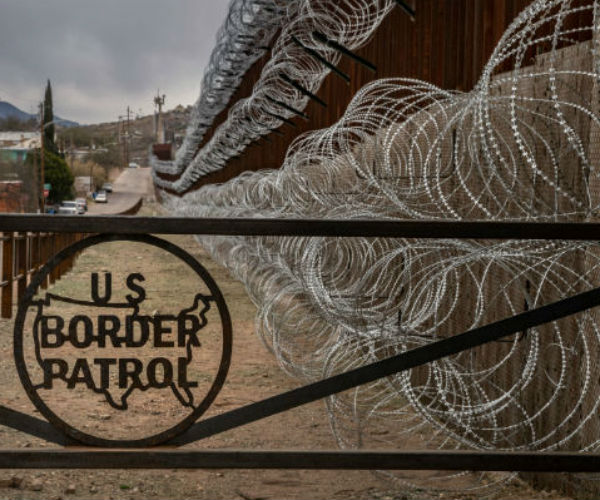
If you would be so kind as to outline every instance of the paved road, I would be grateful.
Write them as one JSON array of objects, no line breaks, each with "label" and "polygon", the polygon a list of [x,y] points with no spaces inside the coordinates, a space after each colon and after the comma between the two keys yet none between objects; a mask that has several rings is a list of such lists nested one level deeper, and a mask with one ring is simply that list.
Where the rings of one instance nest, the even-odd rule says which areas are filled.
[{"label": "paved road", "polygon": [[108,203],[101,203],[89,202],[87,214],[91,215],[112,214],[119,214],[133,207],[138,201],[142,197],[152,194],[153,187],[150,168],[126,168],[113,183],[113,192],[108,194]]}]

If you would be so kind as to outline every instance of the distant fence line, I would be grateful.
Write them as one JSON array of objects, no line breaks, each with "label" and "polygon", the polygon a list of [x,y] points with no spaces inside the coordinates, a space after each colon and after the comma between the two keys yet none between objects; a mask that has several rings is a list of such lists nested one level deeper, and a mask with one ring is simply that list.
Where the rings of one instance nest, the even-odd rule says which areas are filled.
[{"label": "distant fence line", "polygon": [[[55,255],[60,251],[75,242],[83,238],[84,234],[50,233],[28,233],[5,232],[0,234],[2,266],[2,280],[0,284],[0,317],[5,318],[13,318],[13,306],[18,304],[34,274]],[[75,256],[64,261],[51,272],[42,286],[44,288],[58,280],[73,267]]]},{"label": "distant fence line", "polygon": [[[65,248],[85,237],[86,233],[19,232],[0,232],[2,271],[0,286],[0,317],[8,319],[13,318],[13,306],[17,305],[23,296],[28,285],[31,281],[33,275],[55,255]],[[66,273],[72,269],[77,256],[65,260],[54,269],[42,285],[43,289],[58,280]],[[143,196],[136,203],[126,210],[116,215],[136,215],[143,203]]]}]

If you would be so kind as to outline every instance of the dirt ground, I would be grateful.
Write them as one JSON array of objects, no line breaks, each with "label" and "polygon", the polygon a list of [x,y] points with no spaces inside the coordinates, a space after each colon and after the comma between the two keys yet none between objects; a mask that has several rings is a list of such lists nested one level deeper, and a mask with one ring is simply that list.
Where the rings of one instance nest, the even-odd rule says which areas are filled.
[{"label": "dirt ground", "polygon": [[[367,471],[247,471],[243,470],[197,471],[166,470],[158,471],[76,471],[49,470],[45,471],[8,470],[0,472],[0,499],[57,499],[62,498],[129,499],[155,498],[172,499],[271,499],[275,498],[390,499],[432,498],[431,492],[407,490],[389,483]],[[286,376],[278,367],[275,359],[263,346],[253,332],[255,308],[246,295],[242,285],[232,279],[225,270],[213,263],[191,236],[170,236],[166,238],[191,253],[205,265],[223,292],[231,313],[233,328],[233,353],[230,371],[224,387],[205,416],[210,416],[297,387],[298,382]],[[329,425],[323,401],[317,402],[264,420],[220,434],[189,446],[196,448],[292,449],[331,449],[336,447]],[[15,370],[12,351],[13,321],[0,320],[0,367],[3,384],[0,404],[34,415],[40,416],[22,388]],[[50,290],[54,293],[68,293],[77,287],[78,279],[95,270],[110,269],[114,271],[128,272],[132,262],[140,263],[140,255],[125,244],[116,253],[88,252],[80,257],[73,270]],[[166,262],[149,262],[143,262],[147,273],[164,280],[174,292],[162,296],[164,310],[178,304],[180,283],[185,282],[186,276]],[[514,480],[491,495],[496,498],[563,498],[553,492],[534,491],[519,480]],[[80,424],[90,428],[117,421],[114,410],[101,398],[96,398]],[[0,427],[3,448],[47,448],[56,446],[8,428]],[[152,411],[140,411],[136,426],[143,430],[154,423],[148,415],[161,415],[161,401],[149,397],[143,401]],[[478,493],[457,494],[450,491],[435,493],[436,498],[478,498]],[[143,215],[157,214],[158,208],[150,203],[143,208]],[[471,476],[467,475],[460,484],[468,484]],[[62,403],[66,409],[70,403],[66,397]],[[449,488],[456,487],[459,483],[448,482]]]}]

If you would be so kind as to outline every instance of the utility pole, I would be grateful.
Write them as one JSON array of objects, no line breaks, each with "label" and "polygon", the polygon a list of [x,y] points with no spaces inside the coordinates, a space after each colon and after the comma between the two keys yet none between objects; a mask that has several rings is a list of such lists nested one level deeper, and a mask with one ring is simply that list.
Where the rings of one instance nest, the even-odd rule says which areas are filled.
[{"label": "utility pole", "polygon": [[[89,182],[90,192],[93,192],[92,193],[96,191],[93,180],[93,168],[94,162],[90,160],[90,167]],[[92,152],[94,148],[94,141],[92,136],[90,143],[90,152]]]},{"label": "utility pole", "polygon": [[118,139],[119,143],[121,146],[120,150],[121,154],[122,166],[124,168],[126,167],[125,162],[125,157],[123,141],[124,135],[123,124],[122,119],[122,115],[119,115],[118,120]]},{"label": "utility pole", "polygon": [[165,144],[165,135],[164,124],[162,116],[162,107],[164,106],[165,102],[166,95],[164,93],[161,97],[157,89],[157,95],[154,99],[155,108],[158,108],[158,111],[155,111],[155,137],[156,143],[161,144]]},{"label": "utility pole", "polygon": [[127,121],[126,142],[126,163],[128,167],[130,162],[129,153],[130,130],[130,108],[128,105],[127,110]]},{"label": "utility pole", "polygon": [[129,158],[130,154],[129,152],[130,130],[130,123],[131,111],[128,105],[126,115],[119,115],[119,137],[123,144],[123,154],[124,168],[128,167],[129,163]]},{"label": "utility pole", "polygon": [[73,135],[71,132],[70,141],[69,153],[70,165],[70,169],[72,173],[73,171],[74,149]]},{"label": "utility pole", "polygon": [[45,212],[45,198],[44,193],[45,175],[44,152],[44,104],[43,102],[39,104],[40,110],[40,133],[41,131],[40,140],[40,161],[41,165],[40,170],[40,210],[43,215]]},{"label": "utility pole", "polygon": [[90,167],[89,182],[89,186],[90,192],[94,193],[96,191],[93,180],[93,165],[94,165],[93,161],[90,161]]},{"label": "utility pole", "polygon": [[33,168],[34,184],[33,195],[36,199],[37,210],[40,214],[41,206],[40,183],[40,173],[38,167],[37,155],[33,153]]}]

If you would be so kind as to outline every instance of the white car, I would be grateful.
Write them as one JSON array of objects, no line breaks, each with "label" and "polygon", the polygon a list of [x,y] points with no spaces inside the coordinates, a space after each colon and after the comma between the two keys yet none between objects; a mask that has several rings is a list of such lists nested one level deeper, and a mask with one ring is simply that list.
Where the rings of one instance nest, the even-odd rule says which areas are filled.
[{"label": "white car", "polygon": [[138,168],[139,166],[138,164],[134,162],[130,162],[129,164],[129,168]]},{"label": "white car", "polygon": [[75,201],[77,203],[78,207],[82,208],[84,212],[88,210],[87,201],[85,198],[76,198]]},{"label": "white car", "polygon": [[98,203],[107,203],[107,193],[104,191],[99,191],[96,196],[95,198],[95,202]]},{"label": "white car", "polygon": [[78,215],[78,211],[76,207],[60,206],[59,208],[58,206],[57,214],[62,215]]},{"label": "white car", "polygon": [[80,215],[85,213],[85,209],[83,205],[74,200],[68,200],[62,202],[60,207],[58,213],[63,214],[78,214]]}]

